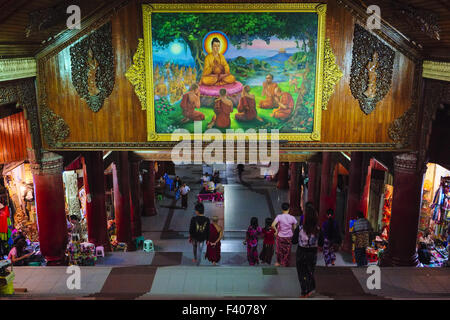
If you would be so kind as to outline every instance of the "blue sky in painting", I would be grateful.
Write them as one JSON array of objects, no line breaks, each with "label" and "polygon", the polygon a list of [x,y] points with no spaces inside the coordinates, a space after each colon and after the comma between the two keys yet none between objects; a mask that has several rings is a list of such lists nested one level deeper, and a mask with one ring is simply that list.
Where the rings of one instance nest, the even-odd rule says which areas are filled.
[{"label": "blue sky in painting", "polygon": [[[252,45],[242,45],[240,49],[229,43],[228,51],[224,54],[226,59],[233,59],[239,56],[242,56],[248,59],[251,58],[263,59],[272,57],[279,53],[280,48],[285,49],[288,54],[292,54],[300,50],[294,40],[280,40],[272,36],[270,43],[266,44],[263,40],[257,39],[253,41]],[[190,49],[184,42],[185,41],[181,40],[170,43],[166,48],[164,48],[153,46],[153,59],[155,64],[162,64],[168,62],[173,62],[180,65],[190,66],[194,67],[195,65]],[[300,49],[304,45],[299,41]]]}]

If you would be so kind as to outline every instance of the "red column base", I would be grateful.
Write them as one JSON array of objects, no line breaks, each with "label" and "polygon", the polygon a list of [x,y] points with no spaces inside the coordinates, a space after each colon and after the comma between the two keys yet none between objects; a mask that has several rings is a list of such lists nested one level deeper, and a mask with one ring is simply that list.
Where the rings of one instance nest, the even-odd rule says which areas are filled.
[{"label": "red column base", "polygon": [[46,265],[49,266],[67,266],[68,264],[67,257],[65,256],[63,257],[45,257],[46,261],[47,261]]},{"label": "red column base", "polygon": [[390,251],[386,251],[382,257],[380,264],[381,267],[398,267],[396,266],[405,267],[415,267],[419,266],[420,262],[419,262],[417,253],[410,257],[392,257],[389,252]]}]

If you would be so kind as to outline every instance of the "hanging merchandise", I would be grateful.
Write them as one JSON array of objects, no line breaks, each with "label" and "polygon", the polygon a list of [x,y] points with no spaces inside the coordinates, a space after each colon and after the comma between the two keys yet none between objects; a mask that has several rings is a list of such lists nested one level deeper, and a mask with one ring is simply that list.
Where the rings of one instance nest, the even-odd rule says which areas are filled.
[{"label": "hanging merchandise", "polygon": [[10,248],[12,243],[12,225],[10,217],[10,212],[8,206],[4,206],[1,202],[0,204],[0,261],[3,256],[8,254]]},{"label": "hanging merchandise", "polygon": [[436,222],[437,224],[441,224],[445,221],[450,221],[450,176],[446,177],[442,177],[440,185],[436,193],[431,207],[433,210],[432,220]]},{"label": "hanging merchandise", "polygon": [[387,241],[388,240],[389,228],[391,216],[392,203],[393,193],[393,186],[391,185],[386,184],[385,187],[383,210],[382,222],[383,226],[381,234],[381,238],[385,241]]}]

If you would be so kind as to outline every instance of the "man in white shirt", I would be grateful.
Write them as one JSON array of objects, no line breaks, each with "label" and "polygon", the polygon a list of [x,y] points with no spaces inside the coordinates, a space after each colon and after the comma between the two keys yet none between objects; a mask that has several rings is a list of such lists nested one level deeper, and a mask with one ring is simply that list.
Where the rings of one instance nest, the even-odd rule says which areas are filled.
[{"label": "man in white shirt", "polygon": [[203,175],[202,179],[204,184],[205,183],[210,181],[210,177],[208,173],[207,172]]},{"label": "man in white shirt", "polygon": [[182,200],[182,207],[183,209],[187,209],[188,201],[188,193],[190,190],[190,189],[184,182],[181,188],[180,187],[180,192]]}]

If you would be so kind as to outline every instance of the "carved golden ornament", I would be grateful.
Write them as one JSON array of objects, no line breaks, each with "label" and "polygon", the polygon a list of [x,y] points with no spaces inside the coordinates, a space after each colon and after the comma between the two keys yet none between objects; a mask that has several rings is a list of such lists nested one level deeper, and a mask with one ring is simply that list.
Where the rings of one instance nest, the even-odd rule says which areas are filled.
[{"label": "carved golden ornament", "polygon": [[144,45],[144,41],[141,37],[137,40],[139,41],[138,46],[136,52],[133,57],[133,63],[131,67],[126,71],[125,75],[130,82],[133,86],[135,92],[141,103],[142,110],[146,110],[147,107],[145,77],[145,62]]},{"label": "carved golden ornament", "polygon": [[317,133],[315,132],[311,134],[311,139],[314,141],[319,141],[320,139],[320,135]]},{"label": "carved golden ornament", "polygon": [[388,134],[391,139],[396,143],[396,148],[404,148],[409,147],[416,128],[416,116],[417,118],[416,112],[414,108],[410,107],[403,115],[393,121],[393,123],[389,126],[388,130]]},{"label": "carved golden ornament", "polygon": [[331,96],[334,92],[336,83],[338,83],[343,75],[343,73],[340,69],[336,62],[336,58],[334,54],[330,43],[330,39],[325,39],[324,56],[324,71],[322,101],[322,109],[327,111],[327,105]]},{"label": "carved golden ornament", "polygon": [[58,147],[61,145],[60,142],[66,139],[70,134],[70,129],[69,127],[62,117],[61,117],[48,108],[45,102],[45,98],[43,98],[43,101],[40,106],[40,110],[42,126],[42,132],[43,136],[47,143],[49,147]]}]

